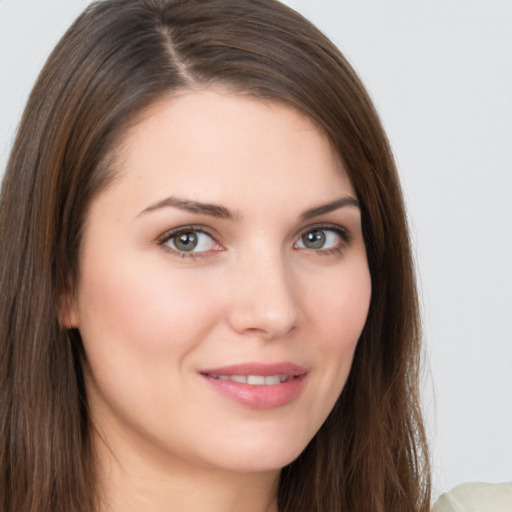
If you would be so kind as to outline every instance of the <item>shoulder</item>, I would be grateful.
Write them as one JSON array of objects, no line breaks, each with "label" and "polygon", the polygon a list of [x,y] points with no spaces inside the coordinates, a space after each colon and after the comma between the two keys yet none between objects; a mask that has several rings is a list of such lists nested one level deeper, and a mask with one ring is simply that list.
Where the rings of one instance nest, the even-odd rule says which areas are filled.
[{"label": "shoulder", "polygon": [[431,512],[512,512],[512,482],[508,483],[497,484],[481,483],[468,483],[457,486],[451,491],[442,495],[436,503]]}]

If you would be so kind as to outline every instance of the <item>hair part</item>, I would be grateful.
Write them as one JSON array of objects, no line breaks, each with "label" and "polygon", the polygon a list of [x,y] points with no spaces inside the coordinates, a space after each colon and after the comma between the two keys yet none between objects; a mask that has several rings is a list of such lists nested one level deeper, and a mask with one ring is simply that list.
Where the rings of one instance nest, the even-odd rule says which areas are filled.
[{"label": "hair part", "polygon": [[198,89],[221,85],[232,92],[284,103],[307,115],[328,137],[342,159],[361,205],[363,230],[372,282],[370,312],[357,348],[348,382],[328,419],[300,457],[282,470],[278,499],[280,512],[315,511],[392,512],[429,510],[430,486],[427,447],[419,404],[420,340],[417,297],[403,200],[392,154],[372,102],[352,68],[332,43],[300,15],[272,0],[106,0],[91,4],[65,34],[46,63],[28,101],[10,157],[0,197],[0,291],[0,509],[4,512],[92,512],[97,509],[99,489],[82,366],[85,356],[78,331],[63,328],[58,320],[64,294],[71,292],[78,276],[81,236],[91,202],[116,176],[116,155],[125,131],[147,107],[179,89]]}]

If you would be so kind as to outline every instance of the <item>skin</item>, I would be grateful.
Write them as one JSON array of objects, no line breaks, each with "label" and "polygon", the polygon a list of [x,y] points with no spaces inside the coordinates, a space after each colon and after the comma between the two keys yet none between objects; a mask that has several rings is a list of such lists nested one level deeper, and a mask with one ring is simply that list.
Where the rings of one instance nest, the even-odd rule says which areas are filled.
[{"label": "skin", "polygon": [[[105,510],[126,511],[249,511],[277,510],[275,498],[280,469],[298,456],[325,420],[346,383],[356,345],[368,312],[371,288],[358,205],[349,203],[304,219],[304,212],[343,198],[357,198],[340,160],[323,134],[305,117],[289,107],[216,90],[177,93],[152,106],[125,135],[117,160],[118,178],[92,202],[85,226],[78,283],[73,297],[68,298],[61,322],[80,330],[86,353],[86,382],[95,432]],[[283,406],[258,410],[222,395],[201,376],[199,370],[255,361],[269,363],[289,361],[308,370],[300,396]],[[165,204],[168,197],[219,205],[231,212],[233,218],[221,218]],[[175,234],[166,237],[168,231],[185,226],[206,230],[193,253],[177,250]],[[305,244],[303,234],[319,234],[327,238],[319,250]]]}]

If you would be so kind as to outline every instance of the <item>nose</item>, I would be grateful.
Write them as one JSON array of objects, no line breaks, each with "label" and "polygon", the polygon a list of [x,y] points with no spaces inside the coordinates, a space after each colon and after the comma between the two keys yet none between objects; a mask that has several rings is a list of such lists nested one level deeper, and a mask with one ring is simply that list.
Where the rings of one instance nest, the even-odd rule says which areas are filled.
[{"label": "nose", "polygon": [[274,340],[285,336],[297,327],[301,311],[298,299],[299,295],[292,271],[279,256],[271,257],[250,258],[234,273],[230,309],[228,316],[228,321],[232,329],[241,334],[247,335],[258,336],[266,340]]}]

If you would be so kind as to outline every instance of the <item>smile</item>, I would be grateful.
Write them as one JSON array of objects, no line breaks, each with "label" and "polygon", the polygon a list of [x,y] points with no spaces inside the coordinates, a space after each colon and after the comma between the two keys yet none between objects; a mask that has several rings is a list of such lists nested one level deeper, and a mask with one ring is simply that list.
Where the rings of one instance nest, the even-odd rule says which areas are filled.
[{"label": "smile", "polygon": [[288,381],[293,377],[289,375],[273,375],[269,376],[257,375],[210,375],[211,378],[219,380],[231,381],[241,383],[247,384],[255,386],[262,386],[266,385],[268,386],[277,385]]},{"label": "smile", "polygon": [[257,410],[278,408],[291,403],[299,397],[304,387],[309,373],[307,369],[289,362],[272,364],[258,363],[247,363],[200,371],[199,373],[209,386],[223,397],[242,406]]}]

